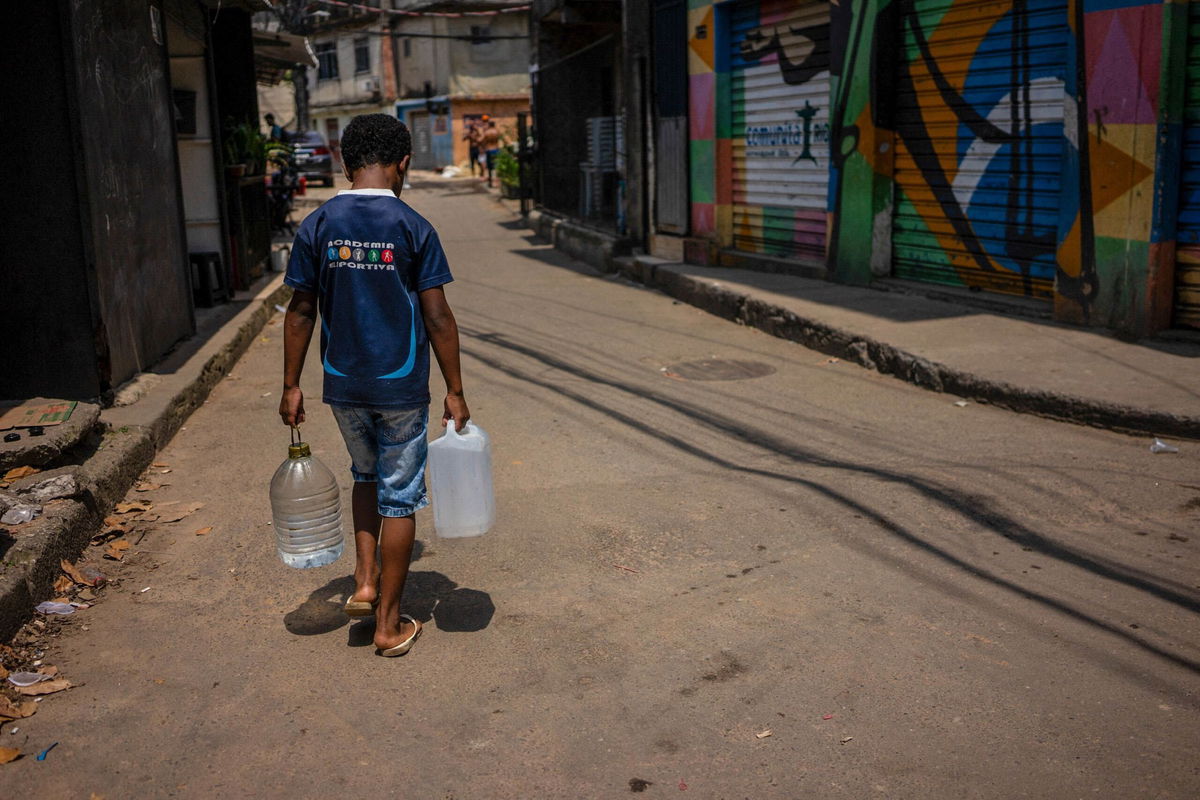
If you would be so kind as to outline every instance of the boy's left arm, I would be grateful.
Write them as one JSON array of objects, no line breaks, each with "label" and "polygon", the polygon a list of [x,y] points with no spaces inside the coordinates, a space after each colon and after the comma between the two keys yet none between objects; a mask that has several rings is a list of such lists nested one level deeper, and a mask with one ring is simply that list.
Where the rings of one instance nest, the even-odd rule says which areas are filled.
[{"label": "boy's left arm", "polygon": [[458,330],[454,316],[446,300],[442,285],[419,292],[419,299],[428,337],[446,383],[447,394],[444,402],[443,425],[449,420],[454,420],[457,431],[461,431],[471,416],[465,400],[461,376]]}]

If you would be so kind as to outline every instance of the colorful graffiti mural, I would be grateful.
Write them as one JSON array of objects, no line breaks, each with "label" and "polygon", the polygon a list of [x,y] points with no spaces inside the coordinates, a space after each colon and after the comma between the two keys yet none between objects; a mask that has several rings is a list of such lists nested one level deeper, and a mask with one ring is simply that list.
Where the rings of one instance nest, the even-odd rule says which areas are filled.
[{"label": "colorful graffiti mural", "polygon": [[[1188,3],[1151,0],[861,0],[829,3],[828,24],[796,25],[790,21],[815,4],[797,0],[689,0],[692,232],[721,246],[776,254],[821,241],[820,221],[827,225],[826,265],[837,280],[862,284],[888,276],[1051,300],[1057,319],[1143,332],[1163,328],[1171,319],[1179,166],[1182,147],[1183,61]],[[776,117],[761,122],[746,113],[746,87],[771,76],[779,90],[817,80],[828,58],[828,100],[778,104]],[[824,205],[754,191],[753,162],[761,157],[777,187],[784,170],[827,171],[827,178],[805,178],[810,187],[828,181]]]},{"label": "colorful graffiti mural", "polygon": [[829,120],[829,4],[814,0],[743,0],[718,6],[692,3],[690,22],[694,34],[691,40],[690,111],[692,142],[692,227],[694,232],[709,233],[743,251],[824,261],[827,223]]},{"label": "colorful graffiti mural", "polygon": [[894,272],[899,277],[1049,297],[1054,276],[1063,133],[1063,100],[1067,28],[1062,0],[1020,0],[1011,4],[960,0],[941,3],[899,0],[902,28],[901,53],[896,72],[895,126],[897,137],[893,177],[898,187],[892,235]]},{"label": "colorful graffiti mural", "polygon": [[1119,0],[1018,0],[982,3],[976,0],[870,0],[833,6],[834,90],[831,270],[842,280],[860,283],[885,274],[1053,299],[1059,319],[1142,331],[1164,325],[1170,311],[1160,283],[1170,280],[1166,254],[1175,232],[1156,186],[1166,185],[1161,164],[1178,163],[1168,136],[1156,138],[1169,120],[1159,96],[1165,77],[1163,13],[1180,4]]},{"label": "colorful graffiti mural", "polygon": [[761,0],[731,4],[726,16],[728,59],[730,158],[732,173],[733,246],[741,250],[822,261],[825,256],[829,129],[829,7],[827,3]]}]

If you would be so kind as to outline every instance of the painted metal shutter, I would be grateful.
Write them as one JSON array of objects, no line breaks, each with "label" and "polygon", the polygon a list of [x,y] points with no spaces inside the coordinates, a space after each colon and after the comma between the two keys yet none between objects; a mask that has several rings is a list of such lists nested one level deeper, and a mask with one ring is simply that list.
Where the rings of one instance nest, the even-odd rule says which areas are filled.
[{"label": "painted metal shutter", "polygon": [[1174,325],[1200,328],[1200,2],[1190,2],[1188,12],[1189,16],[1183,162],[1180,203],[1177,230],[1177,254]]},{"label": "painted metal shutter", "polygon": [[730,100],[733,146],[733,244],[736,249],[781,256],[825,260],[829,166],[829,41],[830,3],[826,2],[781,2],[777,0],[743,0],[730,9]]},{"label": "painted metal shutter", "polygon": [[902,278],[1040,298],[1052,298],[1059,216],[1063,146],[1064,90],[1069,29],[1066,0],[899,0],[902,14],[902,46],[896,73],[896,193],[892,231],[894,275]]}]

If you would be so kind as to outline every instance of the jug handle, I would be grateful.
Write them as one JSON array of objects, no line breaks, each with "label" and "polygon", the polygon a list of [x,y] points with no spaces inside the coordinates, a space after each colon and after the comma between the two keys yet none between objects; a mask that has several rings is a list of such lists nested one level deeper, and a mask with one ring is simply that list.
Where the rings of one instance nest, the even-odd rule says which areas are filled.
[{"label": "jug handle", "polygon": [[455,419],[451,418],[447,421],[445,435],[443,436],[460,438],[460,434],[457,432]]},{"label": "jug handle", "polygon": [[300,434],[298,425],[290,425],[291,440],[291,444],[294,445],[298,444],[302,442],[302,438]]}]

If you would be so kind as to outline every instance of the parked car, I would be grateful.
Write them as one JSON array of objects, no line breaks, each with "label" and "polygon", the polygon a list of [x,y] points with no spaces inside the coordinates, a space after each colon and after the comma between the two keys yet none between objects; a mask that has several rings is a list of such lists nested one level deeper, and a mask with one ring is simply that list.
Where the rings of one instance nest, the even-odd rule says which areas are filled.
[{"label": "parked car", "polygon": [[319,133],[314,131],[296,133],[290,141],[294,149],[293,156],[297,171],[308,180],[319,180],[325,186],[334,186],[333,156]]}]

